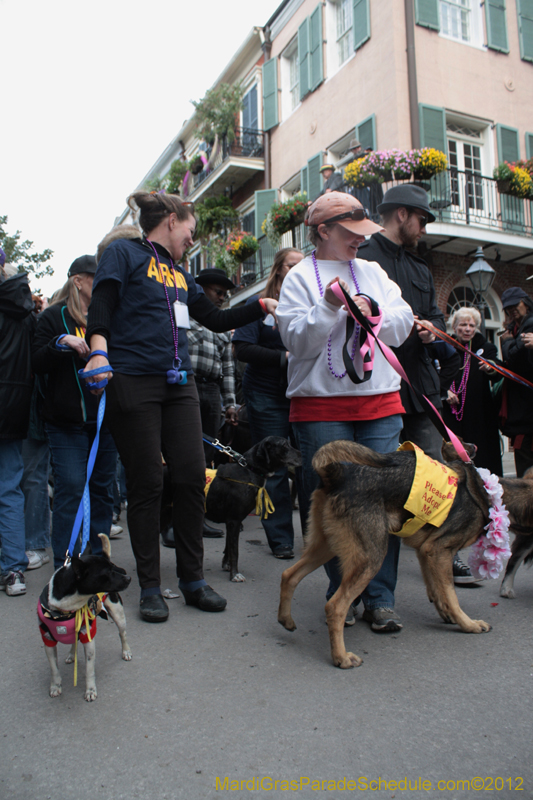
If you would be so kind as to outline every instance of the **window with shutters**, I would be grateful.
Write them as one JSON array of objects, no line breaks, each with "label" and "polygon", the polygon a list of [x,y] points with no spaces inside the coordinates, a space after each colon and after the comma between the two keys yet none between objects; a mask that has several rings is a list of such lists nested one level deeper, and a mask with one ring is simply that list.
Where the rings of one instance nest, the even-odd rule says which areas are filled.
[{"label": "window with shutters", "polygon": [[480,3],[476,0],[439,0],[440,26],[440,35],[464,43],[480,47],[483,45],[482,17]]},{"label": "window with shutters", "polygon": [[189,269],[190,273],[194,278],[198,275],[202,267],[201,261],[202,261],[201,251],[199,250],[193,255],[189,256],[188,260],[189,264]]},{"label": "window with shutters", "polygon": [[353,37],[352,14],[352,0],[339,0],[336,4],[336,30],[337,58],[339,67],[349,58],[353,51]]},{"label": "window with shutters", "polygon": [[328,0],[326,8],[327,46],[328,77],[330,77],[354,55],[353,22],[353,0]]},{"label": "window with shutters", "polygon": [[296,37],[283,52],[281,56],[281,75],[282,97],[282,119],[286,119],[293,112],[300,102],[300,90],[298,48],[298,41]]}]

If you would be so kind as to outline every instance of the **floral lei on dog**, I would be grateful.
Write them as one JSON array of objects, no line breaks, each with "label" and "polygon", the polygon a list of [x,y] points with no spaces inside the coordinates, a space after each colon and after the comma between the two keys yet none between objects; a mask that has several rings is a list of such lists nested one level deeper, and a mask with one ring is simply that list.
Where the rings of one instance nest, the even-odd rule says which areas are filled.
[{"label": "floral lei on dog", "polygon": [[509,539],[509,513],[502,502],[503,490],[499,482],[498,477],[485,468],[476,469],[484,483],[484,487],[488,494],[490,504],[489,513],[490,523],[485,526],[486,534],[481,535],[472,547],[469,558],[469,565],[475,577],[497,579],[511,553]]}]

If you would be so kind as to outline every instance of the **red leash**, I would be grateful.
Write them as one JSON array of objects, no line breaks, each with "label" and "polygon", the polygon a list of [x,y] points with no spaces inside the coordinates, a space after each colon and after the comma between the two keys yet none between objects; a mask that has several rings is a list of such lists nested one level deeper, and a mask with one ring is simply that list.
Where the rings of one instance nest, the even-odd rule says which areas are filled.
[{"label": "red leash", "polygon": [[[342,301],[351,315],[374,341],[387,361],[411,388],[426,410],[435,425],[444,438],[448,437],[454,446],[461,459],[466,463],[471,463],[471,460],[459,439],[445,424],[441,416],[433,404],[412,384],[393,351],[376,336],[381,326],[382,315],[365,318],[350,296],[337,281],[330,288],[338,299]],[[369,346],[368,350],[372,357],[372,361],[367,359],[365,366],[366,373],[371,372],[373,361],[374,348]],[[371,300],[371,305],[376,303]]]}]

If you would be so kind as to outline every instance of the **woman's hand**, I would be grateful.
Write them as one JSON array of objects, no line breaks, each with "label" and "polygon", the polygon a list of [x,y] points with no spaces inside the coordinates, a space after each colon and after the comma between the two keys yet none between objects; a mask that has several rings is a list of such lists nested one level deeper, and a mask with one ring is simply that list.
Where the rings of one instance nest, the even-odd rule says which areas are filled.
[{"label": "woman's hand", "polygon": [[90,354],[90,349],[87,344],[85,340],[81,338],[74,335],[69,334],[61,337],[61,344],[67,345],[71,349],[73,349],[81,358],[85,358]]},{"label": "woman's hand", "polygon": [[449,389],[447,392],[447,402],[451,405],[459,405],[459,399],[457,395]]},{"label": "woman's hand", "polygon": [[361,296],[355,295],[351,297],[353,301],[357,306],[364,317],[368,317],[371,316],[371,309],[370,305],[366,299]]},{"label": "woman's hand", "polygon": [[336,277],[327,284],[324,294],[324,299],[328,302],[335,307],[340,308],[344,306],[344,301],[339,299],[331,290],[331,286],[338,282],[341,287],[347,292],[349,292],[349,288],[346,282],[337,277]]},{"label": "woman's hand", "polygon": [[525,347],[529,349],[533,349],[533,333],[522,333],[521,336],[522,343],[523,343]]},{"label": "woman's hand", "polygon": [[278,301],[272,298],[263,298],[263,302],[264,306],[267,310],[268,314],[272,314],[277,322],[277,318],[275,312],[279,303]]},{"label": "woman's hand", "polygon": [[[103,372],[96,375],[85,378],[87,386],[90,392],[96,396],[102,395],[104,388],[96,389],[91,389],[91,384],[97,383],[101,381],[106,377],[109,382],[112,378],[113,374],[112,372]],[[107,358],[97,355],[92,358],[87,364],[83,372],[87,372],[104,367],[109,367],[109,362]],[[84,377],[83,373],[80,377]]]}]

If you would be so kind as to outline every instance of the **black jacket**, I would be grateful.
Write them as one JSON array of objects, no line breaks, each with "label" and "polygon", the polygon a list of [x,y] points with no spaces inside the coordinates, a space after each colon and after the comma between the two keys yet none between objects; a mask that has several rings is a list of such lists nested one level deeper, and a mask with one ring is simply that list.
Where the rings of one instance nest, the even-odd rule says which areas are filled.
[{"label": "black jacket", "polygon": [[85,389],[85,381],[78,379],[78,370],[85,368],[86,364],[72,349],[61,350],[56,347],[57,339],[63,334],[84,333],[68,313],[67,307],[59,303],[49,307],[39,314],[32,352],[32,366],[36,374],[45,376],[44,405],[42,414],[45,421],[61,426],[67,427],[96,421],[98,398]]},{"label": "black jacket", "polygon": [[31,367],[31,343],[35,322],[32,314],[33,306],[31,292],[26,274],[19,274],[0,282],[0,439],[16,440],[25,438],[27,434],[33,382]]},{"label": "black jacket", "polygon": [[[403,299],[409,304],[414,314],[420,319],[430,320],[436,328],[445,331],[444,316],[436,304],[434,283],[428,268],[424,261],[401,246],[394,243],[380,233],[376,233],[359,247],[358,257],[368,261],[376,261],[393,281],[400,287]],[[439,376],[434,365],[430,347],[423,344],[414,327],[407,340],[395,351],[411,382],[438,408],[442,407]],[[401,391],[401,400],[407,413],[419,413],[424,410],[409,386],[402,380]]]},{"label": "black jacket", "polygon": [[[502,425],[501,429],[504,434],[511,437],[521,434],[533,434],[533,389],[505,378],[504,397],[502,408]],[[521,324],[513,333],[513,337],[502,342],[502,352],[504,364],[512,371],[533,383],[533,350],[526,348],[521,340],[521,333],[533,333],[533,311],[523,319]]]}]

